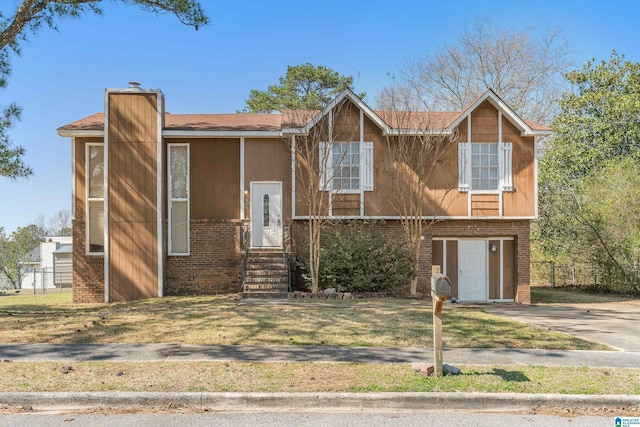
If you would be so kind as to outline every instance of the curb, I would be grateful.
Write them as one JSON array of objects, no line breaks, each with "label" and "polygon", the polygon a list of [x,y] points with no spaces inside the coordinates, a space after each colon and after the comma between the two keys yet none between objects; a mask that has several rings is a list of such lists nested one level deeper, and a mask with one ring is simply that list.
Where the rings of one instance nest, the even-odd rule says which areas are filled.
[{"label": "curb", "polygon": [[345,393],[215,393],[113,392],[46,392],[42,393],[9,392],[0,394],[0,405],[29,407],[36,411],[41,410],[63,410],[105,407],[156,407],[173,408],[182,406],[194,408],[234,411],[265,409],[285,410],[290,409],[321,410],[344,409],[355,409],[438,410],[485,410],[512,411],[532,409],[539,406],[581,408],[622,407],[640,407],[640,395],[582,395],[491,393],[421,393],[417,392]]}]

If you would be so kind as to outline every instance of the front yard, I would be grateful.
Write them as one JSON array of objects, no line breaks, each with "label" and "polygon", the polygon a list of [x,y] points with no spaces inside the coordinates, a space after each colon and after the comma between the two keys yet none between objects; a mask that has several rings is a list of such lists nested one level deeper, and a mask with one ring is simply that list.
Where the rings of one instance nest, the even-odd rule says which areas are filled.
[{"label": "front yard", "polygon": [[[319,300],[264,303],[235,300],[232,296],[190,297],[173,297],[112,304],[71,304],[70,294],[52,295],[34,295],[0,296],[0,342],[9,343],[175,343],[221,345],[322,345],[400,347],[431,347],[432,323],[431,302],[422,300],[353,300],[343,301]],[[529,326],[485,313],[480,309],[450,305],[445,308],[443,315],[444,347],[525,348],[554,349],[608,349],[604,346],[541,328]]]},{"label": "front yard", "polygon": [[[237,301],[232,297],[176,297],[112,304],[75,305],[70,302],[70,294],[0,296],[0,342],[9,343],[174,343],[224,345],[328,345],[402,347],[431,347],[432,321],[430,302],[413,300],[288,301],[274,302]],[[407,391],[557,393],[580,394],[640,394],[640,370],[568,367],[459,365],[462,375],[426,378],[406,364],[326,363],[166,362],[75,362],[68,370],[62,362],[0,362],[0,391],[88,391],[263,392],[338,392]],[[484,313],[482,309],[449,305],[443,312],[445,347],[478,347],[568,349],[607,349],[601,345],[540,328],[532,327]]]}]

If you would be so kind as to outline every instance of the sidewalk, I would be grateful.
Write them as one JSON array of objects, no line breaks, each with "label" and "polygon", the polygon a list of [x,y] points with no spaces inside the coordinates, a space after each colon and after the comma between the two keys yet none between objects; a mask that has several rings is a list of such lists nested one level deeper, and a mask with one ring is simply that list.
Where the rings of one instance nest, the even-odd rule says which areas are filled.
[{"label": "sidewalk", "polygon": [[[433,363],[433,350],[417,348],[394,348],[315,346],[221,346],[166,344],[0,344],[0,360],[23,361],[49,361],[72,362],[103,361],[135,362],[148,361],[226,361],[253,362],[320,362],[343,363]],[[640,367],[640,352],[557,350],[495,349],[488,348],[456,349],[444,349],[444,362],[449,364],[502,365],[519,365],[608,367],[635,368]]]}]

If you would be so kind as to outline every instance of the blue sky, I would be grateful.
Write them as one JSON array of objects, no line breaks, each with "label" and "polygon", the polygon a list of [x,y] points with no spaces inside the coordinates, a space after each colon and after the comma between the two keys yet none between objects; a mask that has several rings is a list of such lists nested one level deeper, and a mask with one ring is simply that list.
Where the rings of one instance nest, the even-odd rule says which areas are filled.
[{"label": "blue sky", "polygon": [[8,88],[0,93],[0,106],[16,100],[24,109],[22,121],[11,131],[13,142],[27,148],[26,162],[34,169],[34,177],[14,181],[0,177],[0,226],[10,231],[30,223],[40,214],[48,218],[61,209],[71,209],[71,157],[70,138],[60,138],[55,131],[58,127],[103,109],[104,88],[127,87],[129,81],[138,81],[146,88],[159,88],[165,93],[167,111],[174,113],[224,113],[241,109],[250,89],[264,89],[285,74],[287,66],[308,62],[329,67],[356,78],[356,90],[368,92],[367,101],[374,106],[376,93],[388,82],[388,75],[409,58],[435,51],[445,43],[451,43],[478,17],[484,17],[503,28],[531,28],[538,35],[557,26],[576,49],[575,62],[579,67],[590,58],[607,59],[614,48],[634,61],[640,61],[640,51],[636,42],[640,39],[640,5],[634,1],[571,1],[567,0],[505,1],[337,1],[308,2],[290,1],[203,1],[202,3],[212,23],[198,31],[182,25],[170,15],[159,16],[107,1],[104,16],[89,15],[60,22],[58,33],[44,28],[22,45],[22,56],[13,59],[13,72]]}]

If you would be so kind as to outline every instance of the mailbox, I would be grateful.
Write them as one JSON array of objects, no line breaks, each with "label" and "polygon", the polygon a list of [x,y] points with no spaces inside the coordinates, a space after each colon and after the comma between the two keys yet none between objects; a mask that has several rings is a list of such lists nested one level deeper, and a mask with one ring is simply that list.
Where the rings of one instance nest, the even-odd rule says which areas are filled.
[{"label": "mailbox", "polygon": [[447,296],[445,297],[451,296],[451,285],[450,281],[448,277],[440,273],[434,273],[431,278],[431,290],[438,296]]}]

